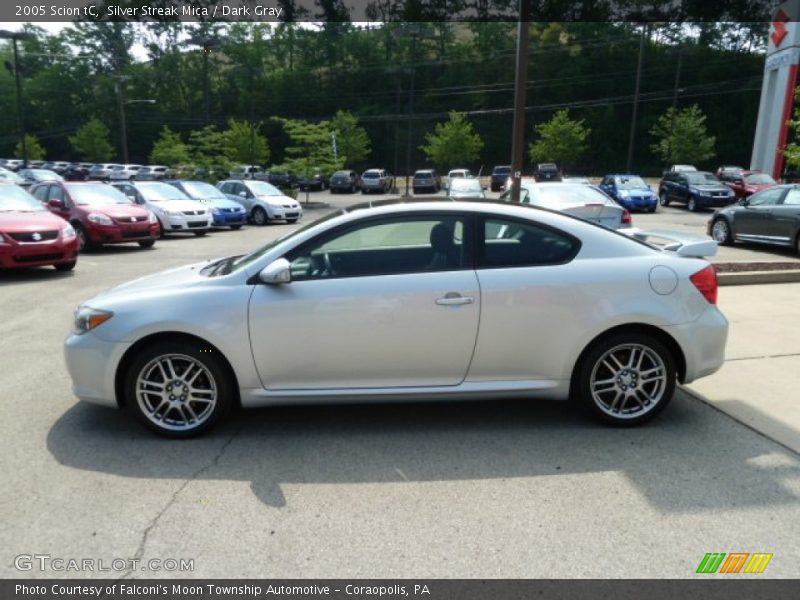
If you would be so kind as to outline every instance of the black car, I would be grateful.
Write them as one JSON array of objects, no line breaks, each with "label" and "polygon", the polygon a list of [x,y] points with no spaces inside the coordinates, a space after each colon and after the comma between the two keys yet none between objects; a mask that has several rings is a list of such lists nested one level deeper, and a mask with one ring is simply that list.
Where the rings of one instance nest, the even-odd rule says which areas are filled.
[{"label": "black car", "polygon": [[329,183],[330,193],[336,193],[340,192],[349,193],[355,193],[361,189],[361,177],[356,171],[350,170],[341,170],[335,172],[331,177]]},{"label": "black car", "polygon": [[505,165],[500,166],[495,166],[492,171],[490,181],[490,187],[491,191],[503,191],[507,181],[511,175],[511,166]]},{"label": "black car", "polygon": [[304,191],[307,190],[312,190],[321,191],[327,188],[329,184],[329,178],[320,172],[316,172],[316,173],[300,177],[297,181],[299,189]]},{"label": "black car", "polygon": [[412,184],[414,195],[424,191],[433,193],[437,193],[441,188],[441,180],[436,170],[430,169],[426,169],[422,170],[417,170],[414,174]]},{"label": "black car", "polygon": [[658,194],[660,206],[667,206],[672,202],[685,203],[688,209],[693,212],[707,207],[720,207],[729,205],[735,201],[735,193],[725,185],[712,173],[701,171],[687,171],[683,172],[666,172],[659,184]]},{"label": "black car", "polygon": [[555,163],[542,163],[537,165],[537,167],[534,173],[534,180],[537,182],[558,182],[562,181],[561,171]]},{"label": "black car", "polygon": [[288,172],[269,171],[266,176],[266,181],[272,185],[279,188],[290,189],[297,186],[298,180],[296,176]]},{"label": "black car", "polygon": [[717,210],[709,221],[707,231],[710,236],[721,245],[727,245],[738,241],[760,243],[794,248],[800,254],[800,185],[791,184],[771,187],[741,200],[736,204]]},{"label": "black car", "polygon": [[89,168],[80,163],[70,163],[62,174],[65,180],[70,181],[87,181],[89,178]]}]

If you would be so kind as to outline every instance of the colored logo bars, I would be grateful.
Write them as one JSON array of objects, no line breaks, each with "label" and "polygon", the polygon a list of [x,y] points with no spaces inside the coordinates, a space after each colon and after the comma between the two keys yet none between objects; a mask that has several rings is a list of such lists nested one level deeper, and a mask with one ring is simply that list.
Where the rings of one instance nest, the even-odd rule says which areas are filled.
[{"label": "colored logo bars", "polygon": [[759,574],[764,572],[774,555],[770,553],[706,553],[696,570],[697,573],[708,574],[718,573],[723,574],[731,574],[746,573]]}]

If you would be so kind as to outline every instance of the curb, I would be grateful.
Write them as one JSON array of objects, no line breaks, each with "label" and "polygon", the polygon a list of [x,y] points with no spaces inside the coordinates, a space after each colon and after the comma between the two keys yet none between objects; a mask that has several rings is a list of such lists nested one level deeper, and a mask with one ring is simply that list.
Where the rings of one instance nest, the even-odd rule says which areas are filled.
[{"label": "curb", "polygon": [[720,286],[735,285],[767,284],[800,282],[800,270],[785,270],[781,271],[760,271],[742,272],[718,273],[718,282]]}]

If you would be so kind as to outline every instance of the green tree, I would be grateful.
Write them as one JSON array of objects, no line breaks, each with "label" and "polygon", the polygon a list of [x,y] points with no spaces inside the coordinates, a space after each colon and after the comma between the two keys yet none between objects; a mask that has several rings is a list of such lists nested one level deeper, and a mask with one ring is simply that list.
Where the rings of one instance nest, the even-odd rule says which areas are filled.
[{"label": "green tree", "polygon": [[706,117],[696,104],[681,110],[670,107],[665,113],[660,116],[650,131],[651,135],[658,141],[650,146],[652,151],[662,160],[663,164],[686,163],[701,163],[715,156],[715,137],[709,135],[706,126]]},{"label": "green tree", "polygon": [[474,130],[472,124],[468,121],[463,113],[451,111],[447,122],[435,124],[434,133],[427,133],[425,137],[426,143],[419,147],[425,153],[429,160],[442,170],[453,166],[471,163],[478,159],[484,143],[482,139]]},{"label": "green tree", "polygon": [[109,140],[110,132],[108,128],[103,122],[96,118],[92,118],[73,135],[68,138],[71,145],[78,156],[85,161],[98,162],[105,162],[111,159],[114,152],[114,148]]},{"label": "green tree", "polygon": [[[342,157],[334,158],[332,144],[330,123],[326,121],[315,123],[299,120],[282,119],[282,123],[286,132],[290,137],[292,145],[285,148],[286,158],[284,164],[278,167],[286,169],[301,177],[312,176],[315,172],[330,173],[342,168],[344,163]],[[308,192],[305,199],[308,201]]]},{"label": "green tree", "polygon": [[363,164],[369,158],[371,151],[371,141],[365,129],[359,125],[358,118],[350,112],[339,110],[331,121],[330,126],[336,137],[337,154],[343,163],[351,166]]},{"label": "green tree", "polygon": [[196,166],[204,170],[209,178],[213,180],[221,176],[227,176],[227,172],[232,165],[227,155],[227,141],[225,132],[221,132],[211,125],[201,129],[190,131],[188,146],[191,159]]},{"label": "green tree", "polygon": [[162,130],[159,138],[154,144],[149,158],[151,163],[156,164],[161,164],[172,167],[188,164],[191,160],[188,146],[184,143],[178,133],[165,126]]},{"label": "green tree", "polygon": [[[789,122],[789,126],[794,134],[794,141],[787,145],[784,150],[784,154],[786,161],[789,166],[796,167],[800,166],[800,107],[794,109],[793,118]],[[795,103],[800,102],[800,85],[795,90]]]},{"label": "green tree", "polygon": [[227,158],[234,163],[245,164],[266,165],[270,157],[270,151],[267,139],[259,131],[259,125],[245,121],[237,121],[231,118],[228,123],[228,129],[224,132]]},{"label": "green tree", "polygon": [[565,109],[555,113],[549,121],[536,125],[534,129],[538,139],[529,145],[528,151],[530,159],[533,163],[548,161],[556,162],[560,167],[575,166],[578,160],[588,147],[587,138],[591,132],[590,128],[586,127],[583,120],[574,120],[569,117],[569,111]]},{"label": "green tree", "polygon": [[[45,158],[46,152],[37,137],[31,134],[25,134],[25,141],[27,149],[27,160],[40,160]],[[15,156],[23,157],[23,149],[22,140],[20,140],[15,147]]]}]

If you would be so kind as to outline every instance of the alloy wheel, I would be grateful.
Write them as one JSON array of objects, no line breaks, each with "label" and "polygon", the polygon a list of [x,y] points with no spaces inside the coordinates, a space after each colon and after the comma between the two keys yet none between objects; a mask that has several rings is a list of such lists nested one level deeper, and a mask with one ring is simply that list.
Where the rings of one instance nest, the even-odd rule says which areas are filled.
[{"label": "alloy wheel", "polygon": [[730,229],[727,223],[724,219],[720,218],[715,221],[712,226],[712,238],[720,245],[728,244],[731,236]]}]

